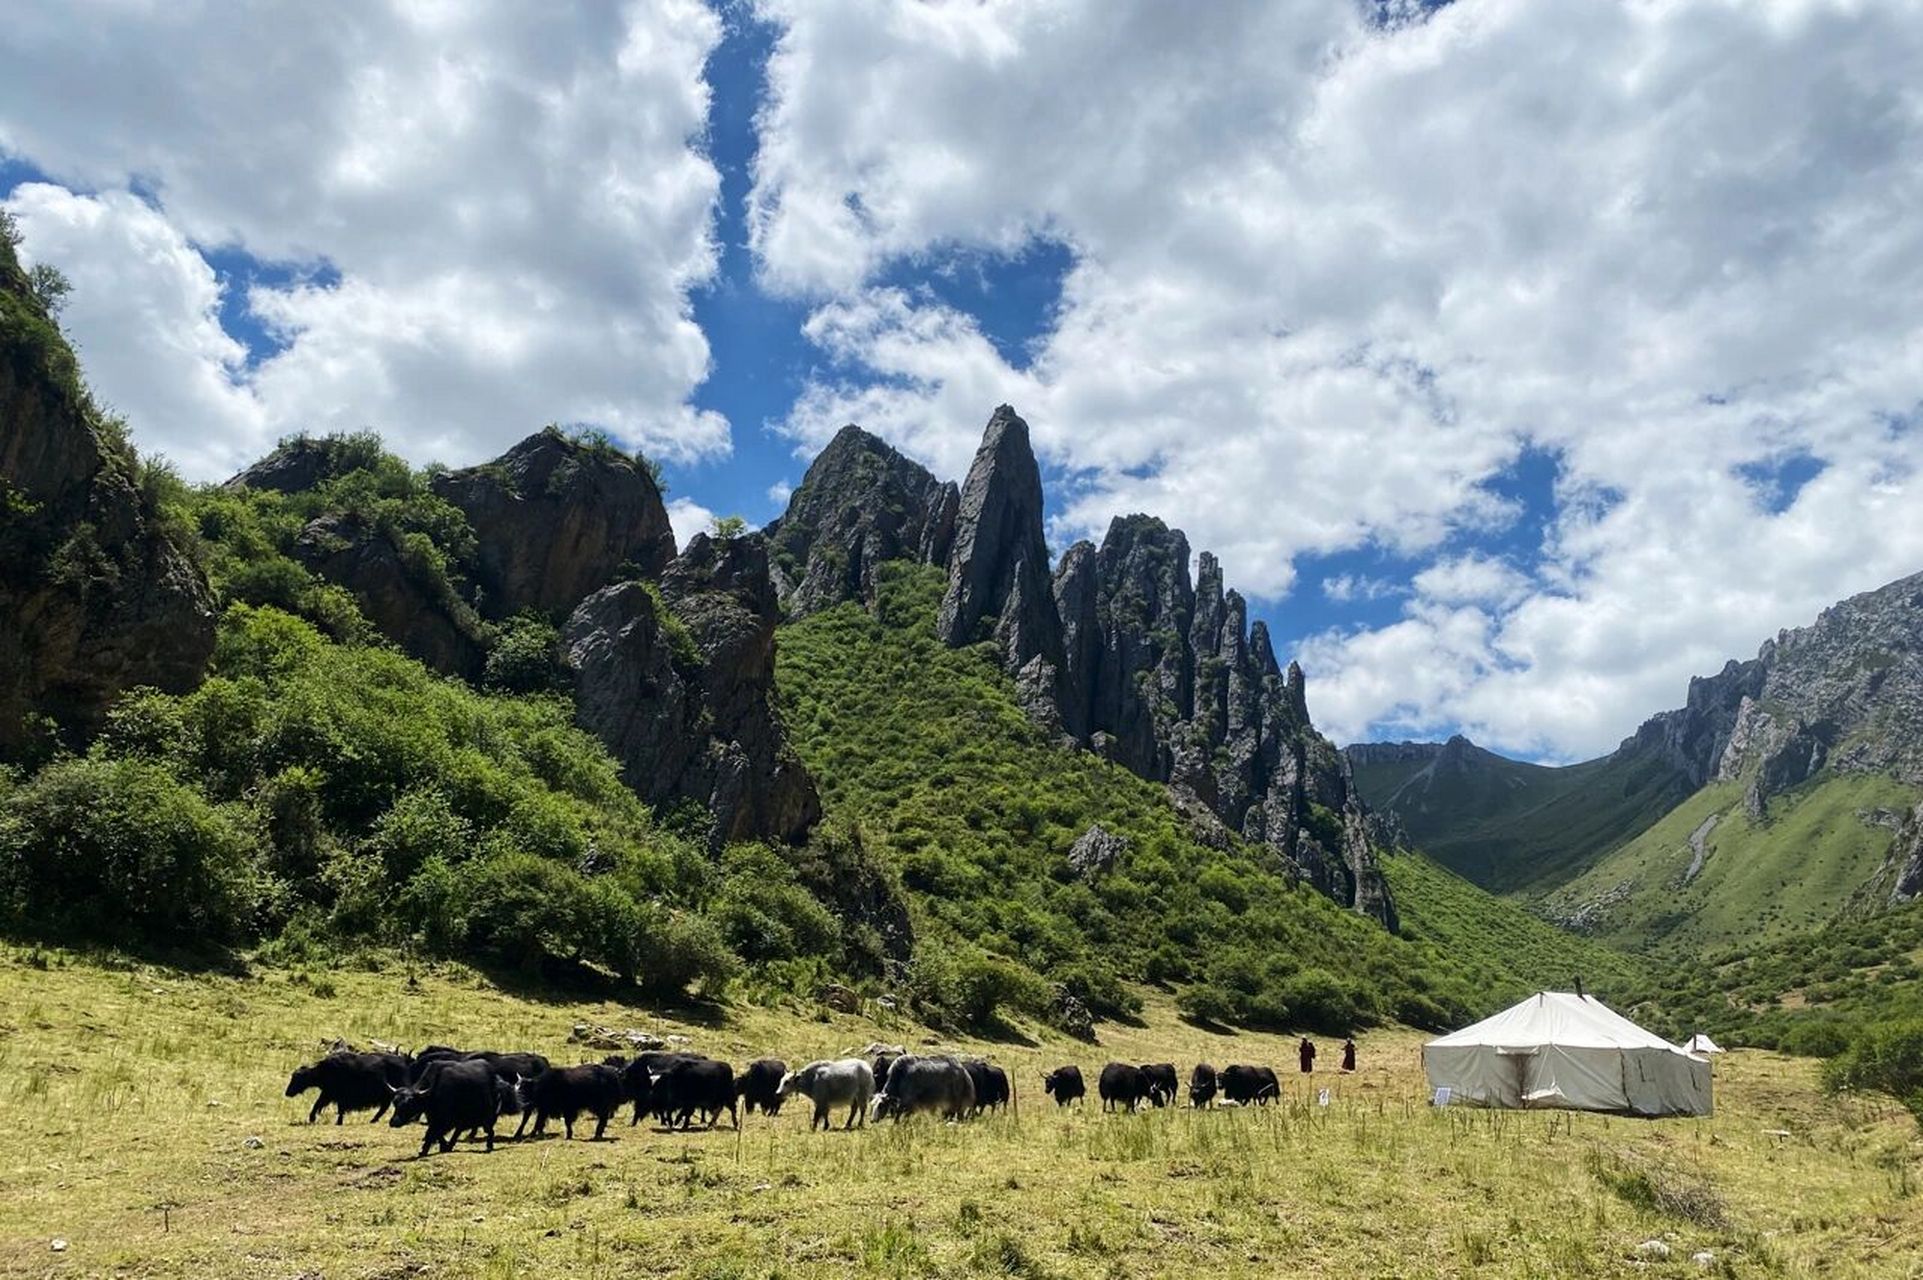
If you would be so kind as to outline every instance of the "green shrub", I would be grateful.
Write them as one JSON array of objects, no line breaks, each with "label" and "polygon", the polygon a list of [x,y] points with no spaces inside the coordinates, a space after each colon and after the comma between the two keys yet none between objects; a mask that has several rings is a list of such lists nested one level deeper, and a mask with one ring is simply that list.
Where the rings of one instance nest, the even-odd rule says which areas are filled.
[{"label": "green shrub", "polygon": [[484,662],[483,686],[489,689],[516,694],[555,692],[567,687],[566,673],[561,660],[559,632],[552,622],[537,615],[522,614],[502,624]]},{"label": "green shrub", "polygon": [[275,899],[275,886],[260,866],[259,845],[245,809],[212,804],[163,766],[143,760],[90,757],[55,762],[6,796],[0,816],[0,894],[16,928],[101,941],[125,942],[146,939],[186,945],[234,943],[252,936]]},{"label": "green shrub", "polygon": [[1199,983],[1184,988],[1176,997],[1176,1006],[1179,1014],[1192,1021],[1205,1024],[1230,1024],[1239,1020],[1242,1012],[1241,1005],[1233,996],[1207,983]]},{"label": "green shrub", "polygon": [[1923,1123],[1923,1018],[1873,1024],[1862,1029],[1846,1050],[1824,1063],[1823,1082],[1828,1090],[1878,1090],[1896,1097]]},{"label": "green shrub", "polygon": [[736,845],[726,851],[722,886],[705,908],[731,949],[749,962],[787,960],[810,956],[833,956],[839,947],[839,923],[823,904],[799,884],[794,870],[776,851],[760,845]]}]

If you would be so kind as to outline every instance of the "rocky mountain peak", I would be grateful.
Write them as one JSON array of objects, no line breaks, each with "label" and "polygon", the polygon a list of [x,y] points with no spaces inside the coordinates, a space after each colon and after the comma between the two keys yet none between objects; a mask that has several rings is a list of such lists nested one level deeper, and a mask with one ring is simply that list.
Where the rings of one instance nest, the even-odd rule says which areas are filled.
[{"label": "rocky mountain peak", "polygon": [[227,488],[246,488],[292,494],[310,492],[326,482],[377,461],[383,451],[379,439],[369,434],[312,436],[304,433],[283,438],[274,450],[225,482]]},{"label": "rocky mountain peak", "polygon": [[1030,444],[1027,424],[1006,404],[992,415],[960,493],[947,589],[938,618],[938,631],[945,643],[958,646],[992,638],[999,645],[1010,672],[1020,672],[1039,657],[1051,673],[1059,673],[1062,662],[1061,622],[1055,607],[1050,562],[1043,530],[1043,493],[1039,466]]},{"label": "rocky mountain peak", "polygon": [[943,482],[875,436],[852,424],[842,428],[809,468],[783,516],[764,530],[771,548],[771,567],[778,592],[791,616],[800,617],[849,600],[873,604],[880,564],[906,558],[946,568],[954,539],[960,496],[956,484]]},{"label": "rocky mountain peak", "polygon": [[1395,917],[1346,763],[1309,722],[1303,673],[1293,662],[1284,672],[1264,624],[1250,624],[1245,599],[1225,586],[1220,559],[1203,551],[1191,580],[1191,548],[1185,535],[1154,516],[1134,513],[1113,519],[1100,545],[1077,541],[1051,570],[1044,534],[1043,485],[1025,421],[1007,404],[995,409],[959,492],[857,427],[844,427],[815,461],[782,518],[767,529],[775,582],[792,615],[853,599],[872,599],[878,564],[903,557],[947,568],[948,582],[937,620],[939,638],[954,647],[992,641],[1024,707],[1044,731],[1170,786],[1178,807],[1216,843],[1232,832],[1267,846],[1324,893],[1393,926]]},{"label": "rocky mountain peak", "polygon": [[641,576],[658,576],[675,553],[674,538],[660,490],[644,464],[607,445],[572,439],[552,427],[529,436],[491,462],[434,476],[432,492],[464,512],[475,533],[478,604],[483,614],[499,619],[527,609],[562,617],[589,594],[611,581],[624,565]]}]

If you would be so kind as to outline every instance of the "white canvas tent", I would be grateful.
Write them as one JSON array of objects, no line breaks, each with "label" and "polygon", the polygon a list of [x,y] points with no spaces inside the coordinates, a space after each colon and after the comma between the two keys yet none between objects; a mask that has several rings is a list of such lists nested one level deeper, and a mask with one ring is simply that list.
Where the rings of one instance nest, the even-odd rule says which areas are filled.
[{"label": "white canvas tent", "polygon": [[1707,1033],[1695,1033],[1684,1046],[1685,1050],[1693,1054],[1704,1055],[1725,1053],[1724,1049],[1717,1045]]},{"label": "white canvas tent", "polygon": [[1543,991],[1498,1014],[1424,1045],[1423,1059],[1431,1089],[1449,1088],[1451,1103],[1510,1108],[1560,1108],[1629,1113],[1648,1116],[1712,1114],[1711,1075],[1707,1059],[1687,1053],[1589,997]]}]

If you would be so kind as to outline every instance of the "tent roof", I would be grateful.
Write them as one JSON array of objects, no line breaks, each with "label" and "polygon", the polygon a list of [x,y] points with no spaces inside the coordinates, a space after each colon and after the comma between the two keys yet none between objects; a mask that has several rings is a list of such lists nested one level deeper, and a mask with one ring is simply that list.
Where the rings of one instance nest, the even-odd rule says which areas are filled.
[{"label": "tent roof", "polygon": [[1688,1051],[1694,1053],[1720,1053],[1725,1051],[1707,1034],[1699,1032],[1693,1035],[1684,1047]]},{"label": "tent roof", "polygon": [[1429,1047],[1488,1046],[1499,1048],[1532,1048],[1551,1044],[1574,1048],[1659,1048],[1682,1053],[1677,1047],[1641,1027],[1591,997],[1555,992],[1540,992],[1503,1011],[1470,1026],[1428,1042]]}]

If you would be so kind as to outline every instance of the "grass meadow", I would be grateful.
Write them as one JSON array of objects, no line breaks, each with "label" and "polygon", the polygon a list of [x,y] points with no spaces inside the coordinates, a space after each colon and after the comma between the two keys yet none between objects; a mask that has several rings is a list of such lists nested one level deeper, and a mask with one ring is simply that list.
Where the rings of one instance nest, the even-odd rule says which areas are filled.
[{"label": "grass meadow", "polygon": [[[650,1027],[737,1062],[771,1051],[795,1063],[881,1040],[924,1043],[923,1028],[797,1006],[675,1016],[506,992],[464,970],[269,970],[229,978],[7,950],[0,958],[0,1272],[10,1275],[327,1277],[944,1276],[1487,1276],[1746,1275],[1923,1276],[1923,1151],[1914,1122],[1886,1099],[1823,1097],[1813,1062],[1750,1051],[1719,1059],[1715,1118],[1656,1122],[1556,1113],[1494,1113],[1426,1107],[1415,1033],[1386,1030],[1361,1038],[1361,1073],[1302,1081],[1289,1037],[1214,1034],[1177,1021],[1167,1000],[1152,995],[1141,1027],[1103,1026],[1098,1047],[1023,1028],[1001,1043],[961,1042],[1011,1068],[1018,1110],[960,1126],[925,1121],[811,1135],[805,1106],[710,1133],[668,1134],[620,1119],[605,1143],[551,1137],[416,1159],[420,1130],[304,1122],[311,1100],[283,1097],[288,1072],[333,1038],[538,1049],[563,1062],[600,1056],[567,1041],[574,1022]],[[1266,1109],[1103,1115],[1097,1103],[1060,1112],[1040,1093],[1041,1068],[1076,1060],[1090,1077],[1108,1061],[1266,1062],[1285,1070],[1289,1097]],[[1310,1087],[1331,1089],[1330,1106],[1316,1106]],[[1655,1239],[1669,1256],[1638,1256]]]}]

